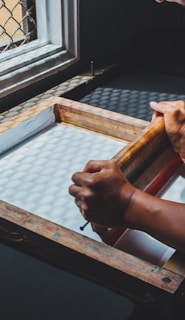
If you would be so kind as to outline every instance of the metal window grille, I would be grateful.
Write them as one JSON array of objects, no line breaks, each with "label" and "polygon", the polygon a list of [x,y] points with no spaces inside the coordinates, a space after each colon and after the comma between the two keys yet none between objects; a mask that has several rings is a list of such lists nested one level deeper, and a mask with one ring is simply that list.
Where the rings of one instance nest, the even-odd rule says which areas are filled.
[{"label": "metal window grille", "polygon": [[34,40],[37,38],[36,10],[35,7],[35,0],[0,0],[0,53],[18,47]]}]

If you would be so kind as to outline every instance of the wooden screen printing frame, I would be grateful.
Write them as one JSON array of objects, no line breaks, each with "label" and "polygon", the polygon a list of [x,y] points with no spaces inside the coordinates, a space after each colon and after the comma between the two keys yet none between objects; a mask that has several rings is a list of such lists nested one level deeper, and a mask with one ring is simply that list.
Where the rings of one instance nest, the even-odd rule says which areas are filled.
[{"label": "wooden screen printing frame", "polygon": [[[177,253],[161,268],[126,253],[113,247],[114,243],[123,232],[123,228],[115,228],[110,231],[105,243],[98,242],[40,217],[4,201],[0,200],[0,240],[10,246],[60,268],[64,268],[72,272],[97,282],[131,298],[149,307],[158,309],[162,313],[167,314],[184,303],[185,275],[185,265]],[[127,142],[127,146],[114,157],[130,181],[143,190],[155,194],[171,175],[182,163],[182,159],[173,151],[164,131],[164,123],[162,118],[158,118],[154,124],[127,116],[67,99],[56,97],[52,97],[10,119],[0,124],[0,135],[12,129],[17,127],[22,123],[49,110],[53,113],[56,122],[63,122],[74,126],[83,128],[120,139]],[[27,138],[18,131],[16,135],[20,135],[20,142]]]}]

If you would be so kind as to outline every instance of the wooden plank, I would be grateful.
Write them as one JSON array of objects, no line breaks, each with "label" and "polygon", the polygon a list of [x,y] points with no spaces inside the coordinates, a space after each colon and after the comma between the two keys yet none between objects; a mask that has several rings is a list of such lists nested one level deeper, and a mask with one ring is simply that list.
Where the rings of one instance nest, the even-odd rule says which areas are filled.
[{"label": "wooden plank", "polygon": [[[38,117],[38,119],[40,115],[44,113],[44,115],[43,119],[39,119],[41,122],[41,124],[44,124],[45,122],[50,120],[51,123],[55,122],[56,120],[57,115],[55,115],[54,101],[52,100],[47,99],[33,106],[29,109],[23,110],[21,113],[11,117],[12,118],[7,117],[6,122],[4,118],[3,120],[4,121],[0,123],[0,134],[2,134],[7,131],[12,129],[17,126],[21,125],[27,121],[33,120],[33,118]],[[45,113],[44,112],[46,111],[49,111]],[[48,126],[50,125],[49,123]]]},{"label": "wooden plank", "polygon": [[[75,252],[86,257],[90,258],[88,268],[90,268],[90,261],[94,260],[114,270],[138,279],[148,284],[150,284],[160,289],[169,293],[175,293],[183,281],[183,277],[179,275],[162,268],[159,268],[105,244],[86,237],[35,215],[29,212],[17,207],[3,201],[0,201],[0,234],[2,238],[16,244],[30,248],[41,256],[43,256],[56,261],[61,259],[60,256],[53,257],[48,246],[45,246],[48,241],[59,246],[62,254],[62,250],[66,249],[71,252]],[[109,283],[109,278],[105,280]],[[65,261],[62,262],[65,266]],[[75,265],[72,266],[75,270]],[[86,275],[88,277],[88,270]]]},{"label": "wooden plank", "polygon": [[7,119],[7,121],[3,121],[0,125],[0,154],[8,150],[21,142],[22,142],[37,133],[54,124],[56,120],[54,107],[51,102],[46,100],[29,109],[26,110],[20,114]]},{"label": "wooden plank", "polygon": [[[58,109],[59,116],[62,122],[67,123],[100,133],[118,138],[128,142],[132,141],[114,157],[124,172],[128,179],[132,182],[139,178],[141,172],[146,171],[147,167],[154,163],[161,154],[166,152],[168,156],[164,160],[170,161],[178,156],[173,150],[166,135],[164,128],[164,122],[162,117],[156,119],[155,123],[149,123],[149,122],[119,114],[114,112],[91,106],[78,102],[63,98],[54,97],[50,99],[55,105],[55,108]],[[161,162],[164,167],[164,161],[157,161],[160,165],[159,169],[155,165],[155,171],[161,169]]]},{"label": "wooden plank", "polygon": [[86,104],[71,100],[63,98],[58,98],[54,97],[49,100],[56,104],[55,105],[58,109],[59,114],[61,121],[67,123],[100,133],[127,141],[131,141],[135,139],[138,135],[149,123],[143,120],[137,119],[114,112],[96,107],[93,107]]}]

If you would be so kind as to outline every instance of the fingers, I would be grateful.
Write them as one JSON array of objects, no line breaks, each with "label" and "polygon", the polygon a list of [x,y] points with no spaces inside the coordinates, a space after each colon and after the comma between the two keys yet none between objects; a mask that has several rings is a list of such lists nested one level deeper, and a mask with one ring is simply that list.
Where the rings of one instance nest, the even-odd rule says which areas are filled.
[{"label": "fingers", "polygon": [[[183,0],[165,0],[168,2],[174,2],[181,5],[185,5],[185,1]],[[158,3],[160,0],[157,0]]]},{"label": "fingers", "polygon": [[185,4],[185,0],[154,0],[158,3],[162,3],[166,1],[167,2],[171,2],[179,4],[184,6]]},{"label": "fingers", "polygon": [[91,186],[96,186],[99,180],[99,172],[104,166],[105,161],[96,161],[90,160],[87,164],[84,169],[83,172],[78,172],[73,174],[72,177],[73,184],[69,187],[69,191],[70,195],[71,195],[77,199],[76,204],[80,207],[82,201],[78,201],[83,197],[83,201],[84,203],[84,199],[90,197],[91,190]]},{"label": "fingers", "polygon": [[106,168],[107,160],[90,160],[86,165],[83,171],[86,172],[93,173],[101,171],[105,166]]},{"label": "fingers", "polygon": [[81,187],[76,185],[77,184],[73,184],[69,186],[69,191],[70,195],[71,195],[76,198],[77,198],[81,197],[80,193],[81,191]]},{"label": "fingers", "polygon": [[152,118],[152,122],[154,120],[158,113],[163,114],[164,118],[165,125],[165,129],[169,139],[173,147],[173,148],[177,153],[184,154],[185,138],[185,102],[181,100],[176,100],[178,101],[165,101],[157,103],[155,102],[151,102],[150,105],[154,111]]},{"label": "fingers", "polygon": [[176,101],[169,101],[155,102],[150,102],[150,107],[156,112],[161,113],[159,114],[164,114],[174,112],[174,110],[180,110],[183,114],[185,111],[185,105],[184,101],[178,100]]},{"label": "fingers", "polygon": [[113,160],[92,160],[87,163],[83,171],[82,172],[78,172],[72,175],[72,181],[73,181],[75,185],[80,186],[89,187],[98,185],[98,184],[104,175],[105,177],[105,172],[107,172],[111,170],[114,170],[116,165],[116,161],[112,159]]},{"label": "fingers", "polygon": [[154,111],[152,115],[152,117],[151,122],[152,122],[156,119],[159,114],[157,111]]},{"label": "fingers", "polygon": [[91,189],[89,189],[87,180],[89,179],[86,177],[92,174],[81,172],[77,173],[76,172],[73,176],[73,180],[74,184],[70,185],[69,188],[69,194],[75,198],[74,200],[76,205],[80,210],[81,213],[86,220],[87,218],[86,213],[88,209],[88,199],[90,198],[91,194]]},{"label": "fingers", "polygon": [[84,200],[85,200],[83,196],[81,197],[75,198],[75,203],[80,210],[81,214],[85,217],[83,218],[86,218],[85,213],[87,209],[87,206]]},{"label": "fingers", "polygon": [[88,175],[83,172],[77,172],[73,174],[71,178],[73,182],[74,182],[76,186],[82,186],[84,184],[83,181],[87,176]]},{"label": "fingers", "polygon": [[[77,172],[73,174],[71,178],[75,185],[78,186],[85,186],[89,184],[90,185],[92,181],[93,177],[92,176],[93,173],[97,173],[101,171],[104,168],[107,161],[101,160],[100,161],[96,160],[90,160],[86,165],[82,172]],[[78,188],[76,191],[78,192]],[[71,188],[70,189],[71,191]]]},{"label": "fingers", "polygon": [[156,103],[158,102],[152,102],[154,101],[150,102],[150,107],[155,111],[161,113],[159,114],[163,114],[167,112],[172,111],[170,110],[174,107],[174,103],[173,101],[169,101],[165,102],[167,101],[160,102]]}]

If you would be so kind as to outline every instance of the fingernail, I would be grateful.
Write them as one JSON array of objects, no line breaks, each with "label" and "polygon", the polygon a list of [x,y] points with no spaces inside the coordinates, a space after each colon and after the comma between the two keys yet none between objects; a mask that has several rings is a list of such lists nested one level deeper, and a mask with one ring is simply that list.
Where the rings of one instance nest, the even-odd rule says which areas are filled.
[{"label": "fingernail", "polygon": [[150,106],[155,106],[157,103],[158,102],[152,101],[150,102]]}]

